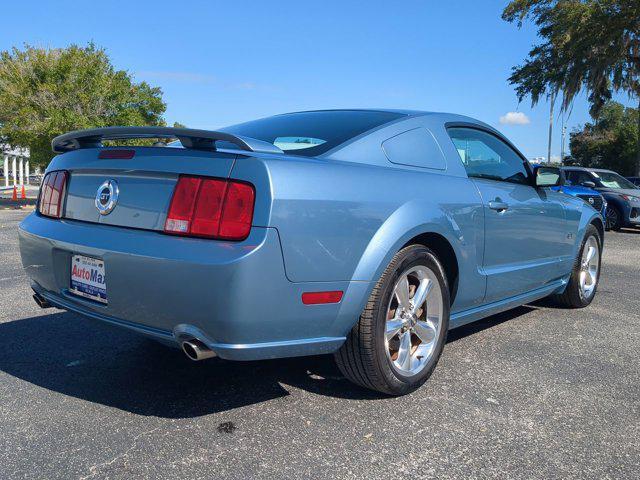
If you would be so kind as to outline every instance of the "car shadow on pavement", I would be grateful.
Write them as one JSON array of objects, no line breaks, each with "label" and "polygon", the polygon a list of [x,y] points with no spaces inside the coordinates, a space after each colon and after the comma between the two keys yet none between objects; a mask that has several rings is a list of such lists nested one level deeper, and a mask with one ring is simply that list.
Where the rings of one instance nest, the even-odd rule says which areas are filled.
[{"label": "car shadow on pavement", "polygon": [[[179,350],[162,345],[133,333],[67,312],[59,312],[0,324],[0,369],[8,374],[54,392],[119,409],[140,415],[168,418],[193,418],[288,396],[286,385],[320,395],[349,399],[380,399],[386,396],[353,385],[340,374],[330,355],[250,362],[233,362],[215,359],[198,362],[191,361]],[[522,307],[457,329],[449,333],[449,342],[454,341],[527,313],[531,308]]]},{"label": "car shadow on pavement", "polygon": [[143,415],[171,418],[187,418],[205,415],[287,396],[290,392],[282,385],[288,385],[323,395],[355,399],[380,398],[376,394],[353,385],[341,376],[331,356],[323,356],[250,362],[233,362],[215,359],[198,362],[191,361],[179,350],[159,344],[134,333],[84,318],[69,312],[58,312],[53,314],[0,323],[0,369],[8,374],[44,388],[70,396]]}]

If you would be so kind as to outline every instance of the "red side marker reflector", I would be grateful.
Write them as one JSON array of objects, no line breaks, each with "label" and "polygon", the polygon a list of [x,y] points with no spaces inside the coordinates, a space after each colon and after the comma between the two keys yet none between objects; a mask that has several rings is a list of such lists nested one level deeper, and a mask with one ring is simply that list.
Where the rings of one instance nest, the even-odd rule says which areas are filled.
[{"label": "red side marker reflector", "polygon": [[99,159],[129,159],[133,158],[135,154],[135,150],[124,150],[120,149],[114,150],[110,149],[108,150],[101,150],[98,156]]},{"label": "red side marker reflector", "polygon": [[328,291],[324,292],[306,292],[302,294],[302,300],[303,304],[307,305],[322,304],[326,304],[339,303],[341,300],[343,295],[343,291]]}]

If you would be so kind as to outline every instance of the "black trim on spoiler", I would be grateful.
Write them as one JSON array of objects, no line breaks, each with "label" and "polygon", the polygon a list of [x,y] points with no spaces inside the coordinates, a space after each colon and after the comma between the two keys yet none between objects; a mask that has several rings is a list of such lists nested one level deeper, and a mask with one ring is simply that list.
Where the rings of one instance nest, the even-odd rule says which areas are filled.
[{"label": "black trim on spoiler", "polygon": [[234,144],[241,150],[251,152],[273,153],[282,154],[282,150],[270,143],[252,138],[239,136],[224,132],[183,128],[161,127],[133,127],[108,127],[74,131],[55,137],[52,141],[52,148],[54,152],[61,153],[84,148],[101,148],[103,140],[142,138],[177,138],[184,148],[200,150],[216,150],[215,141],[226,141]]}]

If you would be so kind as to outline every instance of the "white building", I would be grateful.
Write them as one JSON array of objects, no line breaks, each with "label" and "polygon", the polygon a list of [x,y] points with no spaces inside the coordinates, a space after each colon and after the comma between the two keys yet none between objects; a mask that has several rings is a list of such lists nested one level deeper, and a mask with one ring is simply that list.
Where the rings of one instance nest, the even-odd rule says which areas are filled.
[{"label": "white building", "polygon": [[29,185],[29,176],[30,172],[29,157],[30,157],[28,149],[15,149],[5,145],[0,145],[0,158],[3,164],[1,171],[3,175],[3,183],[0,183],[0,187],[4,187]]},{"label": "white building", "polygon": [[542,164],[547,163],[545,157],[533,157],[535,158],[531,158],[529,161],[531,164],[538,165]]}]

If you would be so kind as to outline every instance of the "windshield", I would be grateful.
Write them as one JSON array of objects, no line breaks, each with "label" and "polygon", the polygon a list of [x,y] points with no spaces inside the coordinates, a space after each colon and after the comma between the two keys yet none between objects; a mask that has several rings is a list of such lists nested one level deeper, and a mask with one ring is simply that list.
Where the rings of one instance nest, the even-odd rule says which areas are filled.
[{"label": "windshield", "polygon": [[608,188],[619,189],[637,189],[638,187],[631,182],[626,179],[618,174],[613,172],[597,172],[591,171],[592,175],[596,177],[599,181],[601,185]]},{"label": "windshield", "polygon": [[336,111],[320,111],[295,113],[279,115],[235,125],[221,129],[221,131],[262,140],[274,144],[286,153],[314,156],[319,155],[367,131],[405,116],[395,112],[344,110]]}]

